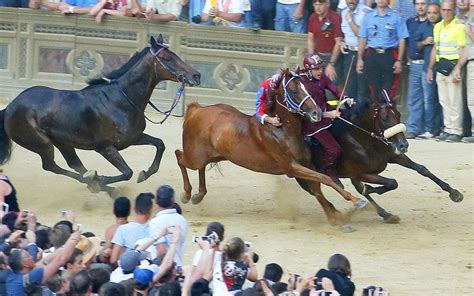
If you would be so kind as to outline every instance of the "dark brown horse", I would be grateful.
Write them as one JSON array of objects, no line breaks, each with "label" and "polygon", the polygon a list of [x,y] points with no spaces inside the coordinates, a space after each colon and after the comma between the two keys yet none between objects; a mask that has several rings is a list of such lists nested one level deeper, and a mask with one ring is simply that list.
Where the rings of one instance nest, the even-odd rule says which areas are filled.
[{"label": "dark brown horse", "polygon": [[205,169],[208,164],[226,160],[253,171],[277,175],[285,175],[305,180],[314,190],[314,194],[325,210],[329,220],[333,224],[337,223],[337,218],[321,192],[320,182],[333,188],[347,200],[362,206],[359,199],[337,186],[328,176],[318,173],[312,169],[310,152],[303,139],[301,128],[303,120],[318,122],[321,118],[321,110],[308,93],[299,76],[291,72],[287,69],[283,74],[276,92],[275,114],[279,116],[283,124],[280,128],[269,125],[263,125],[253,116],[246,115],[229,105],[219,104],[206,107],[202,107],[196,103],[190,104],[187,109],[183,126],[183,150],[175,150],[177,161],[182,173],[184,185],[184,192],[181,200],[186,203],[191,199],[192,188],[187,173],[187,168],[199,171],[199,191],[192,196],[192,202],[196,204],[200,202],[207,192],[205,180]]},{"label": "dark brown horse", "polygon": [[[158,170],[165,146],[162,140],[143,133],[146,125],[144,112],[154,88],[160,81],[167,80],[195,85],[200,83],[200,73],[184,62],[164,45],[161,34],[156,41],[152,36],[150,46],[137,53],[121,68],[109,74],[107,78],[94,80],[86,88],[76,91],[60,90],[39,86],[29,88],[16,97],[0,114],[0,162],[3,163],[10,158],[10,139],[41,156],[43,169],[70,177],[87,184],[92,191],[104,190],[110,192],[114,189],[105,185],[130,179],[133,172],[118,152],[132,145],[152,145],[156,147],[156,155],[148,170],[140,172],[138,182],[144,181]],[[96,150],[122,173],[116,176],[99,176],[92,170],[89,174],[74,150],[77,149]],[[58,148],[68,164],[75,172],[61,168],[54,162],[54,147]]]},{"label": "dark brown horse", "polygon": [[[363,100],[347,111],[342,120],[338,123],[338,127],[348,124],[344,119],[348,120],[359,127],[353,127],[350,132],[341,133],[336,137],[342,148],[343,153],[337,168],[339,178],[349,178],[360,194],[364,195],[376,209],[379,215],[388,223],[395,223],[399,222],[399,217],[387,212],[374,201],[370,195],[372,193],[382,194],[397,188],[399,183],[394,179],[388,178],[378,175],[386,169],[388,163],[395,163],[414,170],[420,174],[431,179],[445,191],[449,193],[452,200],[456,202],[462,201],[463,196],[460,192],[438,178],[425,167],[412,161],[406,154],[408,145],[402,129],[397,129],[400,124],[400,114],[385,92],[380,98],[374,98],[370,100]],[[317,146],[311,150],[317,167],[321,153],[321,147]],[[362,182],[383,185],[375,188]]]}]

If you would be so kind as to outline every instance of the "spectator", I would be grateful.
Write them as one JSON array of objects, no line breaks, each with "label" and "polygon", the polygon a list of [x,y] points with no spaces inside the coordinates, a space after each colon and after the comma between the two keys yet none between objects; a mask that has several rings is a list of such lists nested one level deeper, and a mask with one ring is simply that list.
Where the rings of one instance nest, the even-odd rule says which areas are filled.
[{"label": "spectator", "polygon": [[138,240],[149,237],[150,235],[148,220],[150,219],[153,206],[152,200],[154,196],[150,193],[140,193],[135,200],[135,214],[136,212],[135,222],[131,222],[118,227],[113,237],[112,241],[113,245],[110,260],[110,264],[116,264],[117,260],[121,253],[128,249],[134,249]]},{"label": "spectator", "polygon": [[305,4],[305,0],[277,0],[276,8],[275,25],[275,31],[282,31],[300,33],[306,33],[306,23]]},{"label": "spectator", "polygon": [[346,95],[352,98],[356,98],[360,100],[367,98],[368,94],[367,82],[364,75],[357,73],[356,69],[357,59],[357,55],[359,50],[358,45],[359,41],[358,36],[363,20],[367,13],[370,13],[371,9],[358,0],[344,0],[347,5],[341,13],[342,18],[341,29],[344,36],[344,39],[340,47],[343,54],[343,72],[350,77],[347,83],[345,91]]},{"label": "spectator", "polygon": [[80,232],[75,232],[70,237],[62,250],[57,250],[61,252],[56,256],[54,260],[44,267],[35,268],[32,254],[24,250],[19,249],[12,251],[8,259],[8,262],[12,272],[7,275],[7,281],[6,285],[7,295],[13,296],[25,294],[25,287],[23,283],[26,281],[33,284],[40,285],[44,283],[53,275],[58,271],[60,267],[64,265],[70,256],[71,256],[80,236]]},{"label": "spectator", "polygon": [[434,25],[440,21],[440,5],[435,3],[427,6],[427,19],[428,21],[421,24],[417,32],[415,40],[417,41],[418,50],[422,51],[424,63],[423,62],[422,84],[424,97],[422,106],[423,114],[420,124],[425,132],[417,137],[428,139],[438,135],[441,131],[442,119],[442,112],[441,107],[439,104],[437,92],[436,83],[428,83],[426,77],[434,41],[433,36],[433,31]]},{"label": "spectator", "polygon": [[241,290],[246,279],[255,282],[258,278],[256,265],[253,261],[253,253],[250,251],[246,252],[244,241],[241,238],[235,237],[228,240],[228,241],[223,248],[222,269],[223,279],[216,279],[224,282],[228,291],[234,293]]},{"label": "spectator", "polygon": [[108,263],[109,261],[112,250],[112,240],[115,233],[118,228],[119,227],[128,223],[128,217],[130,214],[130,210],[131,206],[130,201],[127,197],[119,197],[114,201],[113,212],[116,218],[115,223],[106,228],[105,235],[105,243],[102,250],[100,254],[100,261],[104,263]]},{"label": "spectator", "polygon": [[11,7],[24,8],[28,8],[29,6],[29,0],[0,0],[0,7]]},{"label": "spectator", "polygon": [[103,285],[110,281],[110,273],[107,269],[103,268],[91,268],[89,271],[89,275],[91,279],[91,292],[94,294],[98,294],[101,287]]},{"label": "spectator", "polygon": [[[322,269],[317,272],[315,276],[317,279],[317,283],[320,283],[323,285],[323,279],[327,278],[331,280],[335,290],[342,296],[352,296],[355,290],[355,286],[351,279],[352,274],[351,270],[351,266],[349,261],[344,255],[340,254],[334,254],[329,258],[328,265],[328,269]],[[318,284],[316,286],[316,290],[320,290],[322,286],[318,288]],[[331,289],[325,288],[325,290],[331,290]]]},{"label": "spectator", "polygon": [[464,23],[465,23],[466,18],[468,17],[469,7],[469,0],[456,0],[457,16],[459,22]]},{"label": "spectator", "polygon": [[[102,21],[102,19],[105,14],[117,16],[132,16],[131,12],[130,7],[127,6],[127,0],[98,0],[97,4],[90,10],[90,14],[94,16],[97,24],[100,24]],[[136,5],[137,1],[133,0]]]},{"label": "spectator", "polygon": [[82,270],[77,273],[71,278],[71,291],[70,295],[73,296],[87,296],[91,295],[92,283],[92,281],[89,275],[86,270]]},{"label": "spectator", "polygon": [[326,66],[325,73],[332,81],[335,81],[337,77],[336,70],[336,63],[338,59],[340,51],[340,45],[343,35],[341,29],[341,16],[337,13],[329,9],[329,5],[328,0],[313,0],[315,13],[311,15],[309,20],[307,40],[308,44],[308,53],[312,54],[316,52],[321,58]]},{"label": "spectator", "polygon": [[[183,267],[183,259],[185,239],[188,228],[188,224],[186,220],[182,215],[178,214],[174,207],[175,197],[174,189],[169,185],[163,185],[158,188],[156,194],[156,203],[158,207],[158,211],[154,218],[150,220],[150,236],[154,237],[159,236],[165,226],[170,225],[179,225],[181,229],[181,235],[174,260],[179,267]],[[168,235],[157,242],[165,245],[168,250],[172,241],[172,236]]]},{"label": "spectator", "polygon": [[0,204],[3,204],[2,209],[5,213],[5,214],[9,212],[20,212],[20,207],[19,209],[18,201],[16,195],[16,190],[11,182],[8,177],[4,174],[2,170],[0,168]]},{"label": "spectator", "polygon": [[372,96],[380,96],[383,89],[389,94],[390,93],[397,74],[401,73],[402,69],[402,64],[401,60],[404,55],[405,49],[405,38],[409,37],[406,24],[400,16],[388,6],[388,0],[376,0],[377,8],[367,14],[360,28],[359,33],[360,40],[358,48],[361,49],[368,47],[365,51],[359,50],[358,54],[357,69],[359,73],[364,73],[369,85]]},{"label": "spectator", "polygon": [[206,0],[202,13],[202,21],[210,25],[222,26],[231,27],[242,27],[244,22],[244,18],[243,18],[245,6],[245,0]]},{"label": "spectator", "polygon": [[72,254],[68,260],[65,265],[65,270],[63,274],[63,277],[67,279],[71,279],[77,273],[85,268],[84,260],[84,256],[83,252],[79,249],[75,248]]},{"label": "spectator", "polygon": [[[417,16],[410,17],[407,21],[407,25],[409,36],[407,39],[407,55],[410,62],[408,93],[408,98],[407,96],[409,114],[407,122],[407,128],[408,132],[405,135],[407,139],[413,139],[422,134],[428,138],[434,137],[432,136],[431,131],[425,130],[424,123],[424,99],[425,97],[423,87],[423,71],[424,65],[423,52],[418,47],[417,41],[419,28],[425,23],[428,22],[426,14],[427,8],[427,0],[414,0],[417,14]],[[423,133],[428,132],[427,135]]]},{"label": "spectator", "polygon": [[443,111],[444,131],[436,138],[441,141],[454,142],[460,142],[462,135],[462,115],[463,110],[462,97],[462,86],[460,82],[454,79],[454,73],[451,71],[444,71],[439,62],[441,61],[448,65],[457,63],[457,60],[462,56],[465,49],[466,41],[466,34],[464,24],[459,23],[455,15],[455,6],[453,2],[444,2],[441,6],[441,13],[443,20],[435,25],[434,30],[434,45],[431,54],[430,62],[427,74],[427,78],[429,82],[433,82],[433,70],[436,62],[437,63],[436,70],[442,75],[436,75],[436,81],[438,88],[438,95]]},{"label": "spectator", "polygon": [[467,77],[466,81],[467,87],[467,104],[470,112],[471,118],[471,131],[472,133],[470,137],[465,137],[461,140],[466,143],[474,143],[474,61],[474,0],[469,0],[469,12],[467,16],[466,26],[465,26],[467,37],[467,49],[463,51],[458,63],[454,69],[454,76],[457,81],[459,81],[462,79],[461,70],[463,66],[467,63]]},{"label": "spectator", "polygon": [[416,5],[415,0],[396,0],[395,4],[393,8],[405,21],[417,15],[417,10],[415,6]]},{"label": "spectator", "polygon": [[188,6],[189,12],[189,18],[190,22],[194,24],[198,24],[202,22],[201,16],[202,10],[203,12],[204,5],[206,1],[204,0],[189,0]]},{"label": "spectator", "polygon": [[64,14],[89,14],[92,8],[97,5],[100,5],[100,3],[97,3],[97,0],[66,0],[65,2],[61,2],[59,5],[58,9]]},{"label": "spectator", "polygon": [[181,0],[146,0],[146,7],[145,16],[149,21],[156,22],[166,22],[173,21],[177,20],[181,13],[182,7]]},{"label": "spectator", "polygon": [[250,0],[251,6],[250,16],[251,22],[251,29],[257,30],[261,29],[268,30],[275,30],[275,20],[276,4],[276,0]]},{"label": "spectator", "polygon": [[281,279],[283,274],[283,270],[281,266],[279,264],[275,263],[270,263],[265,266],[265,268],[263,278],[264,279],[268,281],[270,285],[280,282]]},{"label": "spectator", "polygon": [[117,283],[109,282],[103,285],[102,285],[99,291],[99,295],[102,296],[127,296],[125,289],[125,287]]}]

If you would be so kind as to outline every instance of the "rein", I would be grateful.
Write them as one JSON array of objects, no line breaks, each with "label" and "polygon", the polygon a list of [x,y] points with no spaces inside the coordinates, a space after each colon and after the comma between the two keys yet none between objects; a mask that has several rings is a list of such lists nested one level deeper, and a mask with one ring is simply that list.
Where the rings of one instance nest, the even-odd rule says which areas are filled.
[{"label": "rein", "polygon": [[[171,73],[180,81],[180,85],[177,90],[175,97],[172,102],[170,109],[166,111],[162,111],[158,108],[149,100],[147,102],[152,108],[160,113],[164,114],[166,116],[160,121],[154,121],[152,120],[144,114],[143,115],[145,119],[154,124],[163,124],[168,118],[172,112],[179,102],[184,92],[185,86],[185,81],[182,74],[177,74],[173,71],[160,60],[158,56],[161,51],[168,48],[165,44],[157,44],[161,48],[154,53],[150,46],[150,52],[154,59],[154,67],[155,77],[158,79],[157,60],[163,68]],[[112,80],[108,83],[116,83],[119,89],[122,94],[127,100],[138,112],[142,112],[135,103],[125,92],[122,88],[118,85],[117,80]]]}]

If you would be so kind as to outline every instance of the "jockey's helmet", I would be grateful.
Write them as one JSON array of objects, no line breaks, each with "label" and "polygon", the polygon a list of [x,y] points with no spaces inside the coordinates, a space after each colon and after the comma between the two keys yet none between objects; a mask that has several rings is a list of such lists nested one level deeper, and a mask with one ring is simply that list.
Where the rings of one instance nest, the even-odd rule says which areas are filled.
[{"label": "jockey's helmet", "polygon": [[307,71],[315,69],[319,69],[323,67],[323,61],[318,54],[307,54],[304,59],[303,62],[304,67]]}]

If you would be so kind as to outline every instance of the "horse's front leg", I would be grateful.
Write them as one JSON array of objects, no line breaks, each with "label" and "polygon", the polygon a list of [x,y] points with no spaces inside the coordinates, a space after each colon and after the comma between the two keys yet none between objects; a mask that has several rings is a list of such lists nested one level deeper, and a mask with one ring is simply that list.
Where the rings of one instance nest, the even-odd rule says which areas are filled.
[{"label": "horse's front leg", "polygon": [[165,150],[165,146],[162,140],[143,133],[141,139],[132,145],[151,145],[156,147],[156,153],[152,163],[146,172],[143,170],[139,173],[137,181],[139,183],[144,181],[148,179],[152,175],[158,171],[164,150]]},{"label": "horse's front leg", "polygon": [[133,173],[131,169],[126,163],[118,151],[114,146],[106,146],[97,150],[98,154],[99,153],[113,165],[123,174],[115,176],[98,176],[96,171],[89,171],[84,174],[84,179],[88,182],[95,180],[102,186],[108,184],[128,180],[132,177]]},{"label": "horse's front leg", "polygon": [[188,203],[191,198],[192,186],[190,182],[185,161],[184,158],[184,153],[183,151],[178,149],[179,150],[175,150],[175,154],[179,168],[180,168],[182,174],[184,191],[182,195],[181,196],[181,201],[184,203]]},{"label": "horse's front leg", "polygon": [[375,208],[379,216],[383,218],[386,223],[392,223],[390,224],[399,223],[400,219],[399,217],[388,212],[378,204],[375,201],[367,192],[366,194],[366,185],[362,183],[359,179],[351,178],[351,181],[354,186],[358,192],[366,197],[369,201]]},{"label": "horse's front leg", "polygon": [[365,196],[369,194],[374,193],[381,195],[389,191],[396,190],[394,189],[398,188],[398,184],[396,180],[394,179],[383,177],[379,175],[375,174],[363,174],[359,176],[360,181],[367,182],[365,183],[379,184],[383,186],[373,187],[367,184],[362,185],[364,186],[362,193],[361,191],[360,193]]},{"label": "horse's front leg", "polygon": [[396,163],[407,168],[414,170],[423,176],[430,178],[434,182],[443,190],[449,193],[449,196],[453,202],[461,202],[464,198],[463,194],[456,189],[452,188],[449,184],[443,181],[436,176],[432,173],[424,166],[414,162],[407,156],[405,154],[401,155],[397,155],[391,158],[389,162]]}]

